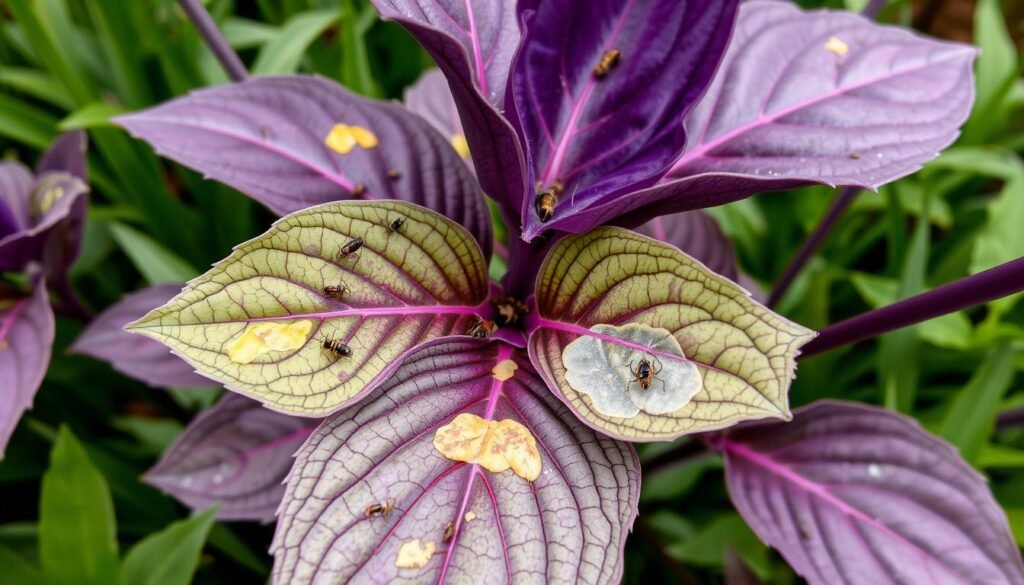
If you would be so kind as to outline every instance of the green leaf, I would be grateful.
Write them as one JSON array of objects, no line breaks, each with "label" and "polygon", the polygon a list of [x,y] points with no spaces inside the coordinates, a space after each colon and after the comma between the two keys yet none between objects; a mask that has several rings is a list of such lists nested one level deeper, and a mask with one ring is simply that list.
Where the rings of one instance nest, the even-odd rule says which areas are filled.
[{"label": "green leaf", "polygon": [[12,97],[0,93],[0,135],[38,149],[46,149],[56,134],[56,119],[49,114]]},{"label": "green leaf", "polygon": [[1017,171],[1007,181],[998,196],[988,205],[988,219],[976,239],[970,267],[971,273],[976,273],[1015,259],[1024,255],[1024,179],[1024,169],[1018,164]]},{"label": "green leaf", "polygon": [[[551,250],[540,268],[536,292],[537,311],[531,314],[529,348],[531,359],[548,383],[578,416],[596,429],[622,439],[638,441],[666,440],[690,433],[727,427],[742,420],[769,417],[789,419],[788,394],[798,351],[815,333],[778,315],[752,300],[745,291],[670,245],[618,228],[605,227],[561,239]],[[635,381],[635,368],[646,358],[655,374],[647,393]],[[592,358],[576,361],[580,343]],[[644,397],[657,397],[657,404]]]},{"label": "green leaf", "polygon": [[640,503],[645,503],[657,501],[667,501],[680,498],[690,492],[704,473],[709,470],[720,470],[723,465],[721,457],[708,455],[678,466],[645,476],[641,488]]},{"label": "green leaf", "polygon": [[[479,317],[490,313],[486,264],[477,243],[464,228],[436,213],[406,202],[384,201],[345,201],[319,205],[284,217],[266,233],[237,247],[233,253],[205,274],[190,282],[182,293],[127,328],[163,342],[199,370],[235,390],[286,412],[324,415],[352,403],[389,375],[408,352],[421,344],[440,337],[467,334]],[[323,348],[327,341],[344,342],[351,355]],[[351,256],[341,251],[360,237],[363,245]],[[387,229],[398,218],[405,220],[398,230]]]},{"label": "green leaf", "polygon": [[1014,353],[1010,347],[1005,345],[997,348],[987,357],[965,387],[959,391],[953,399],[953,403],[939,433],[959,448],[962,458],[975,463],[981,449],[987,442],[993,431],[1001,400],[1009,388],[1015,372]]},{"label": "green leaf", "polygon": [[1004,508],[1008,518],[1012,534],[1018,546],[1024,547],[1024,508]]},{"label": "green leaf", "polygon": [[108,585],[120,582],[116,526],[112,499],[105,479],[90,460],[82,446],[66,427],[61,427],[51,454],[51,464],[42,481],[40,520],[40,556],[47,583],[54,585]]},{"label": "green leaf", "polygon": [[996,444],[985,443],[981,448],[975,462],[978,467],[983,469],[1002,468],[1011,468],[1020,469],[1024,468],[1024,450],[1017,449]]},{"label": "green leaf", "polygon": [[199,564],[199,557],[208,534],[214,523],[216,508],[214,507],[186,520],[177,521],[159,532],[148,536],[133,547],[126,556],[123,567],[126,585],[187,585],[192,582],[192,578]]},{"label": "green leaf", "polygon": [[281,74],[296,73],[302,57],[308,46],[330,26],[338,20],[340,13],[337,9],[325,9],[301,13],[289,19],[271,41],[265,44],[259,53],[251,71],[256,75]]},{"label": "green leaf", "polygon": [[680,544],[669,546],[667,551],[669,555],[683,562],[712,567],[723,567],[728,550],[734,548],[759,576],[766,578],[771,570],[767,546],[761,542],[738,514],[728,513],[719,516],[696,532],[692,537]]},{"label": "green leaf", "polygon": [[86,6],[104,57],[104,64],[108,68],[118,95],[121,100],[131,106],[138,107],[150,102],[152,97],[144,72],[143,61],[144,55],[139,46],[138,30],[133,21],[132,12],[138,10],[141,3],[126,3],[121,0],[86,0]]},{"label": "green leaf", "polygon": [[160,455],[174,440],[180,433],[183,427],[179,421],[172,419],[148,418],[125,416],[114,418],[111,422],[112,426],[134,437],[138,445],[152,455]]},{"label": "green leaf", "polygon": [[79,38],[70,19],[64,0],[10,0],[7,4],[13,12],[36,56],[51,74],[60,82],[76,104],[83,104],[93,100],[96,96],[94,89],[88,80],[82,76],[82,59],[86,52],[81,50]]},{"label": "green leaf", "polygon": [[36,585],[42,582],[42,575],[40,570],[19,555],[13,550],[3,545],[0,545],[0,575],[5,585]]},{"label": "green leaf", "polygon": [[927,164],[926,171],[933,171],[942,169],[957,171],[970,175],[976,174],[1003,179],[1008,179],[1021,171],[1021,163],[1017,155],[1008,149],[991,146],[954,146],[942,152],[939,157]]},{"label": "green leaf", "polygon": [[105,102],[92,102],[81,107],[71,113],[58,123],[58,128],[62,131],[81,129],[91,129],[101,127],[110,127],[114,126],[109,122],[110,118],[124,112],[121,108]]},{"label": "green leaf", "polygon": [[346,87],[360,94],[372,97],[381,97],[381,91],[371,72],[365,39],[366,32],[375,20],[376,14],[372,6],[367,3],[362,14],[358,14],[356,7],[353,0],[342,0],[341,35],[341,75],[340,80]]},{"label": "green leaf", "polygon": [[265,555],[262,557],[255,554],[244,541],[237,536],[232,530],[222,523],[215,523],[208,538],[208,545],[213,549],[220,551],[240,565],[249,569],[259,575],[264,576],[269,573],[270,569]]},{"label": "green leaf", "polygon": [[265,23],[238,17],[230,17],[225,20],[221,30],[231,47],[237,50],[244,50],[259,47],[273,40],[279,33],[279,28]]},{"label": "green leaf", "polygon": [[1012,81],[1018,74],[1018,65],[1016,51],[1012,39],[1006,26],[1006,20],[999,0],[978,0],[974,18],[974,39],[980,45],[981,51],[976,64],[976,81],[977,95],[971,117],[964,131],[965,138],[972,142],[979,142],[1004,124],[1005,111],[1001,111],[1001,104],[1011,86]]},{"label": "green leaf", "polygon": [[147,236],[121,223],[111,222],[110,231],[112,236],[149,284],[172,283],[182,283],[195,276],[199,272],[175,254]]},{"label": "green leaf", "polygon": [[51,104],[68,111],[74,107],[73,103],[65,92],[63,86],[53,77],[47,73],[29,68],[22,68],[3,65],[0,69],[0,84]]}]

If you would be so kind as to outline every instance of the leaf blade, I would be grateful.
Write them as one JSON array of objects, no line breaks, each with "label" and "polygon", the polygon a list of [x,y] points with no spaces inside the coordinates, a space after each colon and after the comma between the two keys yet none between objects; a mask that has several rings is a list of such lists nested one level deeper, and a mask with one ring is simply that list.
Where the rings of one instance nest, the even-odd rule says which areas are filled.
[{"label": "leaf blade", "polygon": [[200,555],[208,534],[214,523],[216,509],[210,509],[191,518],[175,522],[160,531],[148,536],[129,550],[124,561],[124,576],[126,585],[189,585],[199,564]]}]

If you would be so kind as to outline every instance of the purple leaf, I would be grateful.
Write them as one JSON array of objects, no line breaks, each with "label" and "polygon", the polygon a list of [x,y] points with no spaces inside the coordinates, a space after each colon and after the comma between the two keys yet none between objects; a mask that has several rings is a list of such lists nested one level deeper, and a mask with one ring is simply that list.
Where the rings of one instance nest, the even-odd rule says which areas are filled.
[{"label": "purple leaf", "polygon": [[492,0],[474,3],[461,0],[371,0],[384,19],[393,20],[408,30],[430,54],[446,77],[459,112],[480,184],[489,196],[511,209],[520,209],[525,189],[525,165],[520,144],[513,128],[499,111],[507,100],[504,96],[510,61],[519,44],[519,36],[514,0]]},{"label": "purple leaf", "polygon": [[672,245],[704,264],[713,271],[734,281],[739,279],[738,268],[732,243],[722,231],[715,219],[703,211],[692,211],[662,217],[658,217],[638,227],[634,231]]},{"label": "purple leaf", "polygon": [[128,295],[96,317],[80,335],[69,350],[109,362],[119,372],[153,386],[169,388],[200,388],[214,386],[212,381],[198,374],[182,359],[174,355],[161,343],[123,331],[124,326],[142,317],[151,310],[164,304],[182,290],[182,285],[167,284],[150,287]]},{"label": "purple leaf", "polygon": [[[738,0],[655,0],[605,1],[583,9],[576,3],[526,0],[519,7],[525,34],[511,71],[509,116],[525,144],[526,157],[530,161],[527,185],[538,184],[542,190],[561,184],[561,195],[549,222],[541,222],[531,194],[523,203],[523,237],[528,241],[547,228],[581,233],[600,224],[589,219],[588,209],[614,200],[633,201],[625,195],[656,183],[680,156],[687,137],[681,122],[708,88],[729,40]],[[599,64],[613,62],[605,74],[597,74]],[[606,58],[610,51],[619,51],[618,60]]]},{"label": "purple leaf", "polygon": [[0,291],[0,457],[23,412],[31,407],[34,396],[43,380],[50,360],[54,334],[54,319],[44,280],[39,277],[30,296],[17,296],[8,291]]},{"label": "purple leaf", "polygon": [[227,392],[216,405],[198,415],[167,450],[156,465],[146,473],[145,480],[178,499],[194,510],[202,510],[219,503],[218,518],[224,520],[254,520],[268,522],[272,519],[284,493],[283,482],[292,464],[292,456],[317,425],[314,421],[273,412],[264,408],[258,402]]},{"label": "purple leaf", "polygon": [[[686,121],[688,147],[661,184],[634,197],[646,204],[648,217],[663,213],[719,205],[761,191],[792,188],[814,183],[876,187],[914,172],[956,139],[973,103],[972,63],[977,52],[973,47],[923,38],[901,28],[878,25],[859,15],[838,11],[803,12],[788,2],[758,1],[744,2],[735,34],[721,68],[706,96]],[[619,212],[609,206],[601,216],[612,217]]]},{"label": "purple leaf", "polygon": [[1006,516],[989,491],[984,478],[966,464],[951,445],[923,430],[915,420],[876,407],[840,402],[820,402],[800,410],[789,424],[761,423],[744,426],[714,440],[724,455],[730,495],[740,512],[762,540],[779,551],[800,575],[813,584],[852,583],[944,583],[998,585],[1024,582],[1024,565],[1009,531]]},{"label": "purple leaf", "polygon": [[457,153],[465,159],[470,160],[468,145],[454,99],[442,72],[438,69],[430,69],[422,75],[418,81],[407,89],[404,96],[404,103],[409,110],[421,116],[450,141]]},{"label": "purple leaf", "polygon": [[473,234],[487,254],[491,244],[491,219],[476,181],[444,139],[424,121],[397,104],[372,101],[354,95],[332,81],[312,76],[256,77],[243,82],[198,91],[150,109],[114,119],[135,136],[147,141],[160,153],[252,196],[281,215],[326,202],[352,198],[393,198],[421,204],[462,224]]},{"label": "purple leaf", "polygon": [[7,242],[14,238],[18,233],[31,227],[28,204],[29,196],[34,182],[34,178],[30,170],[19,162],[14,161],[0,163],[0,252],[4,252],[0,257],[0,265],[7,264],[4,260],[8,258],[5,248]]},{"label": "purple leaf", "polygon": [[88,143],[86,132],[78,130],[61,134],[53,143],[38,164],[37,172],[40,176],[48,172],[66,172],[78,178],[84,182],[88,182],[88,171],[86,153]]},{"label": "purple leaf", "polygon": [[[290,476],[271,553],[275,555],[274,583],[389,582],[618,583],[622,573],[624,539],[635,517],[639,484],[639,465],[632,447],[590,431],[550,394],[523,355],[505,345],[447,341],[419,350],[363,407],[343,412],[324,422],[301,448]],[[487,456],[454,460],[441,453],[480,452],[481,443],[472,436],[448,434],[469,419],[482,427],[516,429],[488,443]],[[526,474],[513,455],[513,468],[493,472],[494,454],[526,453],[530,441],[536,441],[529,462],[539,465]],[[389,509],[385,515],[376,506]]]}]

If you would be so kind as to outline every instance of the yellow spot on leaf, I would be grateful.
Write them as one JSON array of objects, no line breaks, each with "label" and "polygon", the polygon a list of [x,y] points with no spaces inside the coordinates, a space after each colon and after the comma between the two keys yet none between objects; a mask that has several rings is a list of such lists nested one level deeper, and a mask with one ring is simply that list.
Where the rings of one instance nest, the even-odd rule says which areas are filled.
[{"label": "yellow spot on leaf", "polygon": [[512,360],[506,359],[496,364],[492,371],[493,377],[500,381],[506,381],[512,377],[519,366]]},{"label": "yellow spot on leaf", "polygon": [[470,511],[471,512],[467,512],[464,516],[464,520],[467,522],[470,522],[476,519],[476,515],[474,512]]},{"label": "yellow spot on leaf", "polygon": [[378,140],[375,134],[371,131],[365,128],[358,126],[350,126],[343,124],[336,124],[326,136],[324,141],[327,146],[339,154],[349,154],[357,145],[365,149],[370,149],[378,146]]},{"label": "yellow spot on leaf", "polygon": [[306,342],[312,328],[312,320],[303,320],[291,323],[271,322],[261,322],[249,324],[242,336],[230,344],[227,350],[229,358],[235,363],[246,364],[250,363],[260,356],[271,351],[290,351],[302,347]]},{"label": "yellow spot on leaf", "polygon": [[464,134],[458,133],[451,138],[451,144],[457,153],[463,158],[469,158],[470,154],[468,142]]},{"label": "yellow spot on leaf", "polygon": [[847,54],[849,50],[849,45],[836,36],[831,36],[824,45],[824,49],[839,56],[843,56]]},{"label": "yellow spot on leaf", "polygon": [[533,482],[539,476],[542,464],[535,439],[529,430],[518,422],[508,419],[500,421],[486,420],[474,414],[462,413],[451,422],[436,431],[433,444],[440,453],[451,460],[478,464],[489,471],[497,473],[510,469],[519,476]]},{"label": "yellow spot on leaf", "polygon": [[398,568],[421,568],[428,563],[435,550],[436,546],[435,541],[427,541],[423,543],[418,539],[414,539],[404,543],[399,549],[395,565]]}]

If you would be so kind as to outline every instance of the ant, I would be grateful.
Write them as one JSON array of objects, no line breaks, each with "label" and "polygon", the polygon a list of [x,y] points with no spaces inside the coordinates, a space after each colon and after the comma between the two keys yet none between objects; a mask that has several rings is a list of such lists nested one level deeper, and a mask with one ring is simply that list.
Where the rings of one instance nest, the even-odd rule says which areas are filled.
[{"label": "ant", "polygon": [[635,362],[631,362],[630,370],[634,377],[634,379],[627,382],[626,391],[631,383],[638,383],[642,390],[649,390],[654,380],[662,381],[658,376],[662,370],[662,365],[656,356],[653,363],[645,357],[642,357],[638,365],[634,366]]},{"label": "ant", "polygon": [[353,266],[358,261],[359,257],[358,253],[364,243],[363,239],[360,237],[356,237],[342,246],[338,254],[338,258],[347,260],[352,262]]},{"label": "ant", "polygon": [[476,338],[487,338],[497,330],[497,325],[492,321],[478,318],[477,322],[468,329],[468,334]]},{"label": "ant", "polygon": [[343,282],[336,285],[328,285],[323,287],[322,291],[324,296],[336,300],[341,300],[349,288]]},{"label": "ant", "polygon": [[398,231],[402,226],[405,222],[404,218],[399,217],[391,221],[389,225],[385,228],[388,233],[394,233]]},{"label": "ant", "polygon": [[366,508],[365,513],[366,517],[368,518],[376,516],[387,517],[393,508],[393,504],[389,501],[379,503],[370,505]]},{"label": "ant", "polygon": [[323,349],[331,353],[336,357],[350,357],[353,353],[351,348],[340,340],[334,339],[325,339],[322,344]]}]

